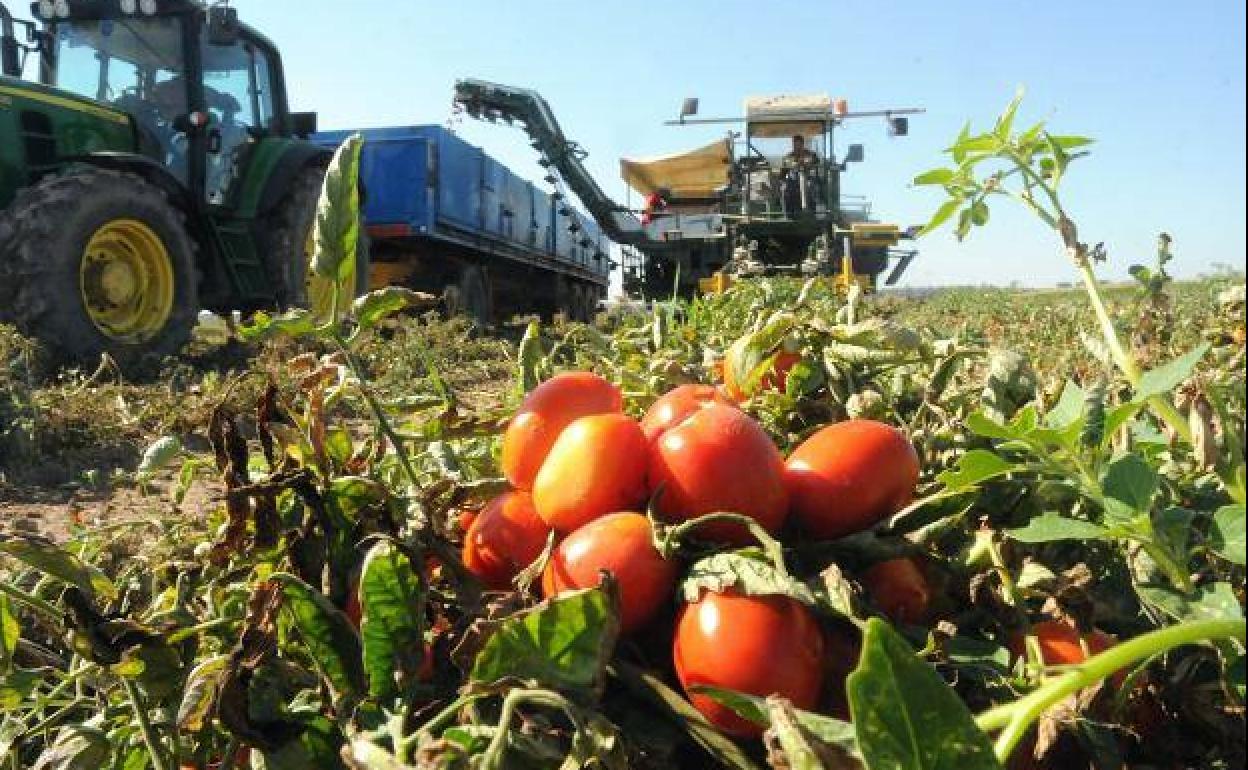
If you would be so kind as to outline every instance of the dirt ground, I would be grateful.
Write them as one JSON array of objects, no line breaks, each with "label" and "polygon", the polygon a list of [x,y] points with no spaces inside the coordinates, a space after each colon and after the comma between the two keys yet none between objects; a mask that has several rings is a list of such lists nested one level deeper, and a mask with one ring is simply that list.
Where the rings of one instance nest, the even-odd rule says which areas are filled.
[{"label": "dirt ground", "polygon": [[[80,485],[66,485],[54,488],[0,486],[0,531],[14,531],[38,534],[63,543],[76,527],[103,527],[167,514],[173,510],[173,488],[175,480],[171,471],[148,484],[144,490],[128,486],[106,489],[95,489]],[[190,486],[178,510],[187,517],[204,517],[222,502],[224,489],[219,482],[203,473]]]}]

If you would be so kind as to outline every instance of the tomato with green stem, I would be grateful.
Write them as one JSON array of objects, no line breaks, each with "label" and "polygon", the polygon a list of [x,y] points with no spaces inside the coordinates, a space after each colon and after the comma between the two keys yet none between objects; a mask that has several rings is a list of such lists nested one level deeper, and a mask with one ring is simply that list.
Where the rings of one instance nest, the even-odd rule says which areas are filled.
[{"label": "tomato with green stem", "polygon": [[504,433],[502,451],[502,469],[505,477],[515,488],[531,490],[546,457],[565,428],[579,418],[594,415],[618,413],[622,410],[622,395],[619,388],[598,375],[588,372],[569,372],[555,376],[535,388],[525,399]]},{"label": "tomato with green stem", "polygon": [[542,584],[544,596],[551,597],[567,591],[594,587],[600,583],[602,570],[611,573],[618,586],[620,605],[621,632],[631,633],[645,627],[671,598],[678,577],[675,562],[664,558],[655,547],[653,531],[649,519],[638,513],[625,512],[608,515],[593,521],[573,532],[556,547],[544,571]]},{"label": "tomato with green stem", "polygon": [[[661,436],[654,446],[650,461],[649,480],[657,494],[656,509],[665,520],[676,522],[686,521],[706,514],[724,512],[739,513],[755,520],[769,532],[775,533],[782,527],[788,512],[788,495],[785,488],[783,457],[768,435],[758,423],[735,407],[713,404],[697,411]],[[699,528],[698,534],[709,540],[742,544],[753,541],[748,532],[739,524],[718,522]]]},{"label": "tomato with green stem", "polygon": [[823,680],[824,638],[813,613],[795,599],[781,595],[748,596],[731,590],[720,592],[706,591],[696,600],[683,607],[678,617],[673,646],[673,656],[677,677],[694,707],[719,729],[739,737],[758,737],[763,729],[744,719],[709,696],[695,691],[696,687],[707,686],[761,696],[779,695],[791,701],[797,708],[811,710],[818,702]]}]

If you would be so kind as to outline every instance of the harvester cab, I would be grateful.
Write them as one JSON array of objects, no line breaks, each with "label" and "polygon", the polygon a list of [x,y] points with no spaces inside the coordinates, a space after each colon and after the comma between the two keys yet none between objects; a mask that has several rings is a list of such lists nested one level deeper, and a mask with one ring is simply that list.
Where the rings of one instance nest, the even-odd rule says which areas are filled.
[{"label": "harvester cab", "polygon": [[[42,0],[31,7],[36,22],[18,22],[0,5],[4,74],[0,79],[0,321],[12,323],[68,359],[89,359],[105,351],[119,360],[176,350],[188,337],[200,307],[223,312],[307,302],[306,251],[329,150],[302,139],[315,130],[315,116],[289,111],[279,49],[257,31],[240,22],[235,9],[188,0]],[[37,52],[38,68],[24,60]],[[37,79],[19,79],[36,68]]]},{"label": "harvester cab", "polygon": [[781,273],[834,276],[841,290],[855,285],[873,291],[892,259],[895,267],[886,281],[895,283],[914,255],[914,251],[896,248],[912,231],[873,220],[868,202],[842,193],[842,178],[851,165],[865,160],[863,145],[849,144],[841,155],[835,142],[837,131],[852,119],[882,116],[892,137],[908,134],[908,116],[922,111],[912,108],[851,114],[845,101],[822,95],[754,97],[746,100],[743,118],[698,119],[698,99],[686,99],[678,119],[667,125],[731,124],[741,127],[730,131],[725,139],[687,153],[642,160],[622,160],[624,182],[644,195],[656,189],[669,190],[665,216],[652,219],[650,241],[661,242],[682,241],[685,251],[658,255],[654,261],[681,261],[672,272],[700,278],[701,291],[721,290],[737,277]]}]

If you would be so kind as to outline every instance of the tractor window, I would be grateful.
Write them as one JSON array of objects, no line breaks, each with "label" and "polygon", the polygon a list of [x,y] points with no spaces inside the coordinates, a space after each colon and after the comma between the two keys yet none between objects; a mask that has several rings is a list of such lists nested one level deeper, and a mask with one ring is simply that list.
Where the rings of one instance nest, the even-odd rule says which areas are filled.
[{"label": "tractor window", "polygon": [[269,133],[273,126],[273,90],[267,58],[255,45],[243,39],[233,45],[215,45],[205,39],[202,46],[206,106],[213,115],[213,125],[220,138],[208,157],[206,196],[209,203],[220,204],[225,202],[242,166],[242,155],[254,139]]},{"label": "tractor window", "polygon": [[55,30],[54,85],[77,94],[109,103],[133,115],[139,127],[143,152],[166,165],[174,175],[185,182],[187,178],[187,139],[175,126],[176,121],[188,113],[188,88],[183,75],[182,22],[173,18],[138,18],[70,21],[57,24]]}]

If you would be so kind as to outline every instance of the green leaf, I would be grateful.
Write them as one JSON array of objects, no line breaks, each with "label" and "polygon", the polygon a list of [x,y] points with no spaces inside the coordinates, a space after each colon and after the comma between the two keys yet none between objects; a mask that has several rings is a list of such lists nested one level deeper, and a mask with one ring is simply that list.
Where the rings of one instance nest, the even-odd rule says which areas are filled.
[{"label": "green leaf", "polygon": [[296,628],[322,675],[329,684],[335,698],[357,697],[367,689],[367,681],[361,662],[361,645],[359,637],[346,616],[325,596],[297,577],[286,573],[277,573],[271,578],[281,584],[283,596],[283,610]]},{"label": "green leaf", "polygon": [[970,138],[970,123],[968,120],[963,126],[955,140],[951,148],[947,148],[946,152],[950,153],[956,163],[962,165],[966,159],[967,152],[964,148],[964,144]]},{"label": "green leaf", "polygon": [[[361,134],[355,134],[346,139],[336,151],[327,171],[317,211],[314,235],[315,249],[311,264],[313,274],[330,281],[340,282],[354,273],[357,246],[359,239],[359,165],[363,142]],[[352,296],[350,289],[345,296]]]},{"label": "green leaf", "polygon": [[967,416],[964,421],[966,428],[976,435],[987,438],[1009,440],[1021,438],[1021,434],[1013,430],[1011,426],[1000,423],[987,416],[984,412],[980,411]]},{"label": "green leaf", "polygon": [[0,676],[11,670],[13,663],[13,659],[21,633],[21,629],[18,620],[7,595],[0,594]]},{"label": "green leaf", "polygon": [[264,753],[264,770],[347,770],[340,754],[345,738],[339,729],[327,718],[319,716],[305,719],[302,731],[297,739],[287,742],[276,751]]},{"label": "green leaf", "polygon": [[718,593],[730,589],[749,596],[785,595],[810,606],[817,604],[814,592],[806,585],[791,578],[787,579],[779,573],[763,551],[755,547],[731,552],[718,553],[702,559],[690,566],[681,587],[683,597],[686,602],[696,602],[705,590]]},{"label": "green leaf", "polygon": [[670,688],[655,674],[622,661],[612,664],[612,676],[630,692],[647,701],[667,718],[676,723],[719,764],[732,770],[757,770],[757,766],[737,744],[714,727],[682,696]]},{"label": "green leaf", "polygon": [[919,234],[921,236],[929,234],[940,228],[944,224],[958,211],[962,204],[961,198],[954,198],[942,204],[933,215],[926,225],[923,226]]},{"label": "green leaf", "polygon": [[1215,512],[1210,538],[1212,549],[1221,557],[1240,566],[1245,566],[1245,505],[1228,505]]},{"label": "green leaf", "polygon": [[910,645],[883,621],[873,617],[868,623],[859,668],[847,679],[847,690],[859,747],[868,768],[907,770],[949,769],[968,770],[1001,770],[988,737],[979,729],[963,701],[930,665],[918,658]]},{"label": "green leaf", "polygon": [[994,132],[997,138],[1002,142],[1007,142],[1012,135],[1015,119],[1025,93],[1023,89],[1019,87],[1013,99],[1003,112],[996,123]]},{"label": "green leaf", "polygon": [[1086,395],[1085,391],[1072,381],[1067,381],[1058,402],[1044,417],[1044,424],[1051,428],[1061,431],[1066,430],[1077,424],[1083,416]]},{"label": "green leaf", "polygon": [[1034,518],[1024,527],[1006,531],[1008,536],[1020,542],[1035,544],[1065,540],[1101,540],[1111,537],[1110,530],[1090,522],[1066,517],[1054,512],[1048,512]]},{"label": "green leaf", "polygon": [[96,726],[84,724],[63,726],[57,733],[55,741],[36,760],[30,770],[98,770],[108,766],[112,751],[108,736]]},{"label": "green leaf", "polygon": [[0,553],[16,559],[51,577],[81,589],[89,596],[99,595],[111,599],[120,596],[117,587],[101,573],[86,565],[75,556],[47,541],[33,536],[0,534]]},{"label": "green leaf", "polygon": [[752,396],[758,391],[763,380],[771,369],[777,350],[796,324],[796,319],[791,313],[777,313],[760,330],[744,336],[737,340],[730,349],[727,355],[728,364],[733,366],[733,377],[738,386],[746,396]]},{"label": "green leaf", "polygon": [[297,308],[277,316],[272,316],[263,312],[256,313],[249,323],[242,325],[237,332],[243,341],[255,342],[281,335],[296,337],[312,333],[317,329],[316,319],[306,310]]},{"label": "green leaf", "polygon": [[504,620],[477,655],[471,674],[472,681],[488,685],[507,680],[533,681],[547,687],[572,692],[600,691],[605,667],[614,649],[619,630],[617,602],[606,588],[601,587],[565,594]]},{"label": "green leaf", "polygon": [[407,554],[391,541],[380,541],[370,550],[365,559],[360,576],[359,590],[362,613],[361,631],[364,667],[368,676],[370,695],[380,699],[391,698],[399,694],[399,683],[414,681],[425,656],[423,629],[425,592],[421,578]]},{"label": "green leaf", "polygon": [[1141,378],[1138,386],[1135,390],[1135,400],[1140,403],[1152,397],[1169,393],[1189,378],[1197,365],[1211,349],[1209,343],[1203,343],[1191,351],[1169,363],[1145,373]]},{"label": "green leaf", "polygon": [[1106,468],[1100,481],[1105,495],[1106,514],[1118,520],[1132,519],[1137,514],[1147,514],[1151,509],[1153,500],[1160,487],[1160,478],[1156,470],[1145,460],[1135,453],[1128,453],[1115,458]]},{"label": "green leaf", "polygon": [[[861,760],[853,724],[819,714],[794,708],[797,723],[823,742],[840,747],[856,759]],[[696,684],[690,689],[696,693],[705,695],[736,713],[740,717],[761,727],[770,727],[772,722],[769,713],[769,704],[766,698],[731,690]]]},{"label": "green leaf", "polygon": [[1229,583],[1222,582],[1200,587],[1191,594],[1184,594],[1169,587],[1155,584],[1137,585],[1137,591],[1141,599],[1151,606],[1177,621],[1183,622],[1201,620],[1243,620],[1243,611],[1237,599],[1234,586]]},{"label": "green leaf", "polygon": [[1048,138],[1055,144],[1063,149],[1068,150],[1093,144],[1095,140],[1090,138],[1078,136],[1049,135]]},{"label": "green leaf", "polygon": [[944,185],[949,183],[955,179],[956,173],[954,170],[946,168],[940,168],[926,172],[915,177],[912,183],[920,186],[927,185]]},{"label": "green leaf", "polygon": [[403,287],[392,286],[372,291],[358,298],[353,302],[351,314],[361,329],[371,329],[383,320],[394,314],[410,308],[429,306],[437,301],[432,295],[424,294]]},{"label": "green leaf", "polygon": [[539,368],[543,358],[543,350],[541,340],[541,323],[535,320],[529,323],[518,348],[517,363],[517,384],[520,397],[524,396],[540,384]]},{"label": "green leaf", "polygon": [[987,204],[981,200],[973,202],[969,210],[971,223],[975,226],[980,227],[987,225],[990,218],[990,210]]},{"label": "green leaf", "polygon": [[959,458],[956,469],[943,472],[937,478],[949,491],[962,491],[974,488],[983,482],[1018,470],[1019,466],[1004,459],[992,451],[978,449],[967,452]]},{"label": "green leaf", "polygon": [[145,480],[152,478],[158,472],[173,462],[181,453],[183,448],[179,438],[172,436],[166,436],[155,441],[146,448],[135,474],[138,479]]},{"label": "green leaf", "polygon": [[194,667],[188,676],[183,695],[177,714],[176,721],[179,730],[189,733],[197,733],[203,729],[207,718],[215,705],[217,694],[223,681],[230,658],[226,655],[220,655],[202,661]]}]

